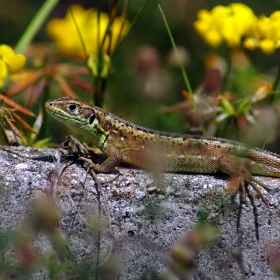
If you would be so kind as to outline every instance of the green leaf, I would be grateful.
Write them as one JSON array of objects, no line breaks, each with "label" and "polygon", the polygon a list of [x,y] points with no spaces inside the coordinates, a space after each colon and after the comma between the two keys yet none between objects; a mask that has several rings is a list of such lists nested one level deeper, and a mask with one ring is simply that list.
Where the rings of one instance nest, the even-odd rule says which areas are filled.
[{"label": "green leaf", "polygon": [[37,141],[32,145],[34,148],[46,148],[48,145],[51,139],[51,137],[47,137],[49,138],[45,138]]},{"label": "green leaf", "polygon": [[40,109],[38,117],[36,119],[34,124],[32,128],[38,133],[36,134],[30,133],[30,136],[28,137],[28,141],[27,141],[29,145],[32,145],[36,139],[37,136],[42,126],[43,120],[43,113],[42,109]]}]

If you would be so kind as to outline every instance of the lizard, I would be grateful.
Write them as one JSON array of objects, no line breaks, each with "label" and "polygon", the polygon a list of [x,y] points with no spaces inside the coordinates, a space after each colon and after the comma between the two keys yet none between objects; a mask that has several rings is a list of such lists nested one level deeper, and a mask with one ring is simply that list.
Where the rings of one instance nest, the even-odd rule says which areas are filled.
[{"label": "lizard", "polygon": [[85,136],[93,145],[101,150],[108,157],[101,165],[92,163],[93,171],[105,173],[112,171],[122,162],[139,167],[143,169],[155,169],[167,172],[194,173],[208,174],[223,173],[228,174],[235,191],[241,186],[244,195],[246,184],[251,185],[258,193],[264,202],[267,202],[261,191],[261,187],[267,190],[272,190],[269,186],[254,178],[252,174],[256,175],[276,177],[280,177],[280,155],[255,147],[251,147],[243,143],[221,138],[199,135],[168,133],[150,129],[134,124],[100,108],[81,100],[70,97],[62,97],[45,102],[45,107],[48,113],[53,117],[77,132]]}]

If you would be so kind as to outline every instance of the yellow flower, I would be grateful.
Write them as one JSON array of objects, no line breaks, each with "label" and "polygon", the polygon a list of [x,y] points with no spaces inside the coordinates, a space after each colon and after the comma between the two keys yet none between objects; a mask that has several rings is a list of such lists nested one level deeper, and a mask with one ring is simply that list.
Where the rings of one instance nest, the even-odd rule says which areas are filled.
[{"label": "yellow flower", "polygon": [[12,74],[16,73],[23,68],[24,64],[25,66],[26,59],[24,55],[20,54],[15,55],[14,51],[13,50],[10,46],[3,44],[1,45],[0,46],[0,87],[1,89],[3,85],[3,81],[8,74]]},{"label": "yellow flower", "polygon": [[275,11],[270,17],[262,16],[258,19],[255,31],[244,41],[244,46],[249,49],[253,50],[257,48],[260,48],[262,52],[268,55],[272,54],[276,49],[280,47],[280,11]]},{"label": "yellow flower", "polygon": [[205,41],[208,45],[214,48],[218,47],[224,41],[227,43],[228,47],[233,48],[239,46],[243,37],[251,32],[254,27],[256,21],[256,17],[250,8],[243,4],[239,3],[233,3],[232,5],[226,6],[219,5],[213,8],[211,12],[204,10],[200,10],[198,13],[198,20],[194,22],[194,27],[197,32]]},{"label": "yellow flower", "polygon": [[[83,58],[90,55],[98,55],[100,50],[102,54],[111,54],[114,50],[119,42],[128,32],[130,25],[128,21],[123,21],[123,18],[117,17],[110,19],[106,13],[100,12],[100,17],[98,21],[98,11],[94,9],[85,10],[82,6],[76,4],[71,6],[74,17],[74,20],[69,8],[64,19],[52,19],[47,25],[46,29],[49,36],[57,45],[61,52],[67,55],[75,55]],[[84,43],[86,54],[84,54],[83,45]]]}]

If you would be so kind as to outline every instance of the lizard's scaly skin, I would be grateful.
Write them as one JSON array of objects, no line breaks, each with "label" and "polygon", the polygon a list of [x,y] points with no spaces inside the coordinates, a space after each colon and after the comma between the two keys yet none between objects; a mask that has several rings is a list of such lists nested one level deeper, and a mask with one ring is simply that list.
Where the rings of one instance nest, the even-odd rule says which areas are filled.
[{"label": "lizard's scaly skin", "polygon": [[221,172],[229,174],[231,177],[238,178],[241,185],[245,182],[256,188],[256,183],[268,189],[270,189],[253,178],[251,174],[280,177],[280,155],[257,148],[253,148],[241,143],[220,138],[182,134],[175,134],[162,132],[149,129],[133,124],[99,108],[83,101],[69,97],[62,97],[45,103],[45,108],[55,118],[79,133],[84,135],[109,158],[102,165],[94,165],[94,169],[98,172],[108,172],[118,165],[121,161],[138,166],[145,169],[155,169],[164,171],[179,172],[208,173],[216,173]]}]

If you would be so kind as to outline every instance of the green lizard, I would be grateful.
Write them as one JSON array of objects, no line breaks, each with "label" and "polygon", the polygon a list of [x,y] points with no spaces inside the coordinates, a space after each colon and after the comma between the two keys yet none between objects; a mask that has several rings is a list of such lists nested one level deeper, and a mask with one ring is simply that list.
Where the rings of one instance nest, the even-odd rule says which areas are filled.
[{"label": "green lizard", "polygon": [[242,143],[220,138],[183,134],[184,135],[161,132],[149,129],[133,124],[99,108],[83,101],[69,97],[62,97],[51,101],[47,101],[45,105],[46,109],[50,115],[81,134],[85,136],[108,157],[101,165],[93,164],[92,167],[97,172],[111,172],[121,161],[130,164],[146,169],[155,169],[163,171],[178,172],[207,173],[227,173],[231,178],[231,182],[236,190],[241,184],[244,193],[246,183],[252,186],[259,194],[264,201],[266,201],[260,190],[260,186],[268,190],[272,189],[254,178],[252,174],[276,177],[280,177],[280,155],[257,148],[252,148]]}]

